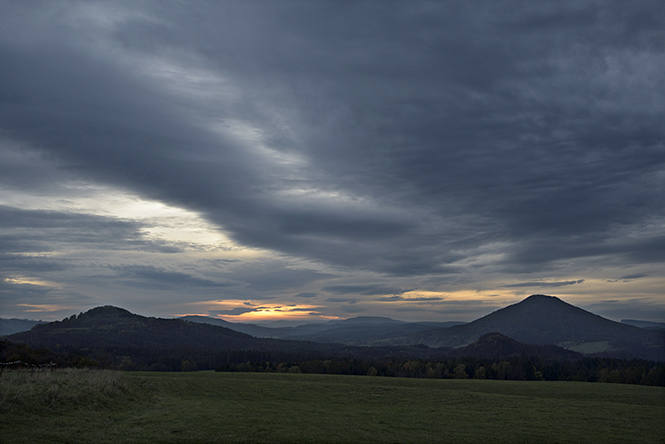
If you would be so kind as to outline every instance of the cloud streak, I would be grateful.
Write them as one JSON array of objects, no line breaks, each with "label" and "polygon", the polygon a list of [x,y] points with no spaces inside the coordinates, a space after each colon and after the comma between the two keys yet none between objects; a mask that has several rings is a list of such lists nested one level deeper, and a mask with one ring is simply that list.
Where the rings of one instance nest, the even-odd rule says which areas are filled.
[{"label": "cloud streak", "polygon": [[508,288],[531,287],[547,288],[548,287],[552,288],[581,284],[585,281],[583,279],[572,281],[550,282],[526,282],[514,284],[506,285],[502,287]]}]

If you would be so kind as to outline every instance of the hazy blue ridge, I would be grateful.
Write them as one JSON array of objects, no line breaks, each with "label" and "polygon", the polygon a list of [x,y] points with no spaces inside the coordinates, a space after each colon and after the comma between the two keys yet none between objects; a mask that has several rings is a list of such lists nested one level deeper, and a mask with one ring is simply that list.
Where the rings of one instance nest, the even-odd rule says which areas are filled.
[{"label": "hazy blue ridge", "polygon": [[646,328],[665,329],[665,323],[659,322],[648,321],[628,319],[622,319],[621,323],[630,325],[642,328]]},{"label": "hazy blue ridge", "polygon": [[[432,323],[392,322],[374,318],[365,323],[363,318],[294,327],[288,329],[236,324],[213,318],[166,319],[140,316],[118,307],[104,306],[54,322],[36,325],[30,330],[6,336],[7,341],[89,356],[98,360],[108,355],[115,359],[130,358],[135,368],[160,369],[177,367],[183,359],[199,363],[200,368],[214,368],[224,362],[264,360],[292,361],[307,359],[326,359],[333,357],[398,359],[439,359],[443,357],[468,355],[489,357],[527,354],[540,355],[558,359],[576,359],[581,356],[646,359],[665,362],[665,331],[641,328],[608,320],[549,296],[535,295],[466,324],[452,325],[442,323],[432,330]],[[271,334],[289,332],[289,339],[259,338],[227,326]]]},{"label": "hazy blue ridge", "polygon": [[0,318],[0,337],[11,334],[30,330],[32,328],[36,325],[46,323],[45,321],[30,320],[26,319],[22,319],[10,318],[11,319]]}]

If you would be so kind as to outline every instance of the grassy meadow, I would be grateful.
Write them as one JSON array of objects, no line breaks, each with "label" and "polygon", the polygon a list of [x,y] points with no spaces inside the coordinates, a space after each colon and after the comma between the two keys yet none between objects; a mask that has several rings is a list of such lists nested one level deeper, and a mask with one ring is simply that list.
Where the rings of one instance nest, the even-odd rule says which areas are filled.
[{"label": "grassy meadow", "polygon": [[0,377],[0,435],[2,443],[209,443],[335,443],[358,442],[387,443],[467,442],[518,443],[560,442],[573,443],[665,443],[665,388],[601,383],[494,381],[484,380],[438,380],[301,374],[196,372],[192,373],[147,373],[65,369],[54,372],[30,373],[5,372]]}]

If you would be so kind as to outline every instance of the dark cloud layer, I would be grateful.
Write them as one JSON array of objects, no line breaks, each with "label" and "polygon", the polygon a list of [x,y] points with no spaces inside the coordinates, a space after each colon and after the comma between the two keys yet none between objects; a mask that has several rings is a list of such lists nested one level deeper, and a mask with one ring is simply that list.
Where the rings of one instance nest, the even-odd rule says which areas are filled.
[{"label": "dark cloud layer", "polygon": [[[64,178],[103,184],[200,214],[239,244],[330,268],[329,272],[287,266],[243,272],[247,290],[269,294],[288,290],[299,298],[315,299],[319,294],[398,297],[413,287],[413,278],[474,282],[480,273],[498,273],[505,288],[565,287],[581,283],[599,261],[614,267],[650,267],[665,261],[665,131],[662,122],[665,111],[665,4],[656,0],[626,3],[621,1],[505,2],[362,2],[240,1],[181,3],[145,2],[5,2],[0,7],[0,157],[0,184],[6,192],[61,193]],[[2,253],[58,249],[49,239],[58,235],[59,242],[133,245],[140,250],[181,251],[177,244],[146,240],[137,222],[53,211],[30,211],[6,204],[0,208],[0,244]],[[218,287],[222,281],[139,263],[114,269],[126,282],[146,286]],[[366,283],[330,282],[317,289],[307,285],[348,272],[372,273]],[[46,258],[38,264],[0,256],[10,269],[49,266]],[[577,276],[557,274],[566,263],[584,263]]]},{"label": "dark cloud layer", "polygon": [[114,279],[118,279],[128,285],[147,286],[151,288],[196,287],[219,288],[227,287],[229,284],[222,282],[216,282],[206,279],[199,278],[185,273],[165,270],[152,266],[121,266],[119,267],[111,267],[115,274]]},{"label": "dark cloud layer", "polygon": [[54,211],[28,210],[4,206],[0,206],[0,228],[4,234],[0,239],[3,244],[3,251],[49,251],[53,243],[89,243],[97,245],[107,244],[111,248],[115,245],[121,245],[126,246],[132,244],[141,249],[149,249],[139,232],[141,226],[133,221],[125,221],[111,218]]},{"label": "dark cloud layer", "polygon": [[584,278],[579,280],[573,281],[549,282],[524,282],[515,284],[505,285],[504,287],[508,288],[529,287],[559,287],[580,284],[584,282]]}]

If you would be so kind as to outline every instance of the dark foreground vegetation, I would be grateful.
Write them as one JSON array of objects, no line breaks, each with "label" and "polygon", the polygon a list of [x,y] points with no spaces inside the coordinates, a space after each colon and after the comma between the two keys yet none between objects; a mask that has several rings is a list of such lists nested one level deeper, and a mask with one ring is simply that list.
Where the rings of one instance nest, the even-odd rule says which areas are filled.
[{"label": "dark foreground vegetation", "polygon": [[523,382],[476,380],[445,380],[269,373],[217,373],[213,372],[147,373],[76,369],[66,369],[53,372],[5,372],[0,379],[0,435],[4,444],[45,442],[52,443],[283,443],[345,443],[349,442],[404,443],[445,442],[456,443],[501,442],[522,443],[660,443],[665,437],[665,388],[620,384],[593,384],[573,382]]}]

